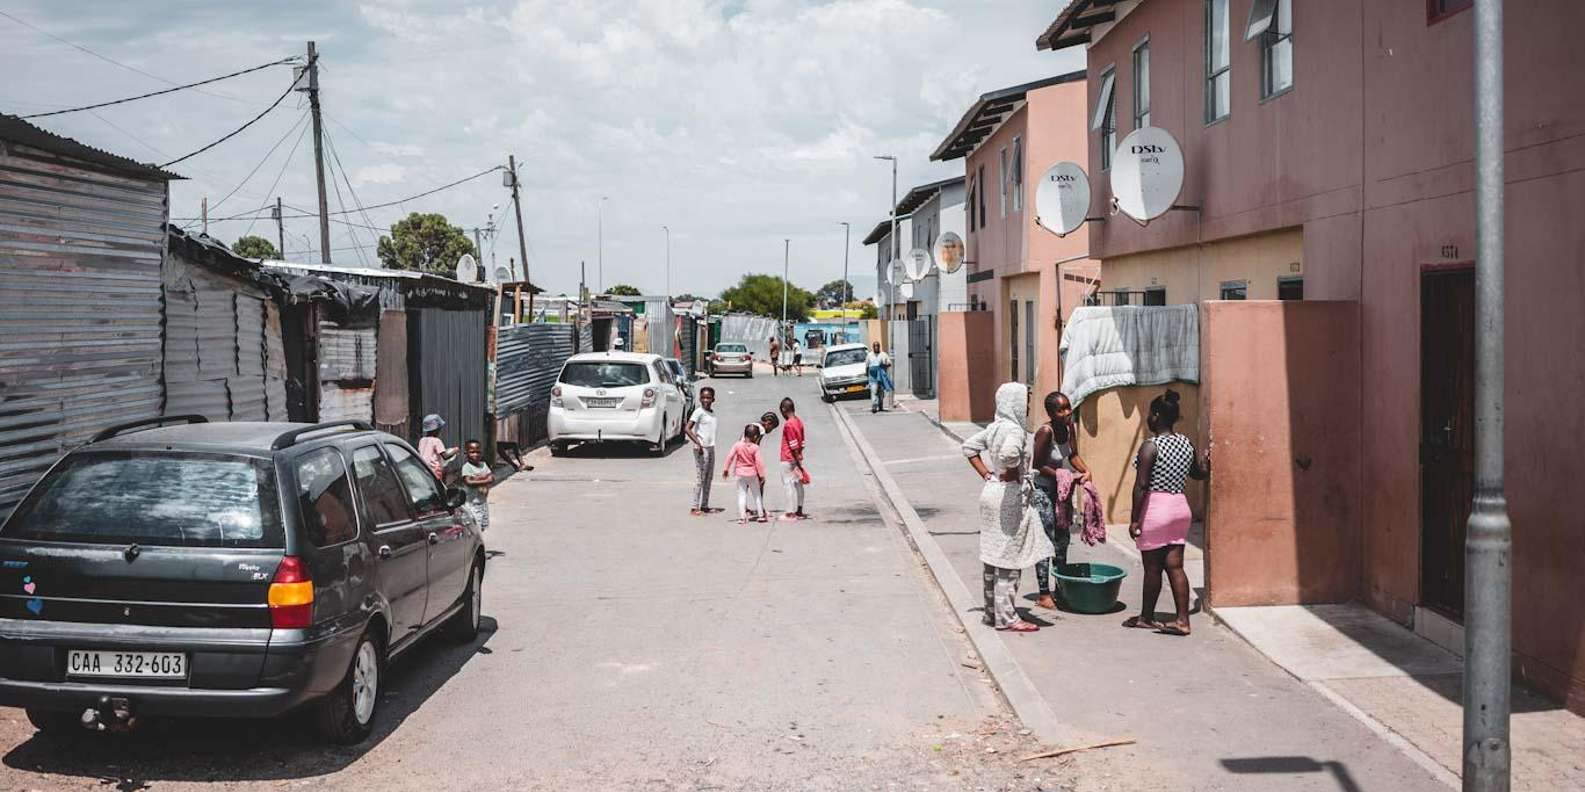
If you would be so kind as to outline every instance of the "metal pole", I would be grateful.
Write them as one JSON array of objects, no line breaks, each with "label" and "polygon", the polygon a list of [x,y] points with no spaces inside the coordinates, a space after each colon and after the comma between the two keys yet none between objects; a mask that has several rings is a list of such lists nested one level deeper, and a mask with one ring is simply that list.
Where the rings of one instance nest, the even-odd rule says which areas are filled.
[{"label": "metal pole", "polygon": [[1476,226],[1475,429],[1475,490],[1466,538],[1465,607],[1465,665],[1463,681],[1463,789],[1472,792],[1506,792],[1510,789],[1511,559],[1512,533],[1504,492],[1504,189],[1502,0],[1475,0],[1474,10]]},{"label": "metal pole", "polygon": [[597,203],[598,218],[597,235],[597,284],[599,290],[602,294],[604,290],[603,271],[603,204],[608,198],[602,195]]},{"label": "metal pole", "polygon": [[669,227],[663,224],[662,228],[665,233],[665,252],[666,274],[666,295],[669,303],[672,295],[671,280],[671,267]]},{"label": "metal pole", "polygon": [[314,147],[320,228],[321,263],[330,265],[330,235],[328,215],[328,205],[325,182],[322,136],[321,110],[319,96],[318,72],[316,43],[310,40],[307,44],[308,94],[309,98],[314,139]]},{"label": "metal pole", "polygon": [[[509,155],[509,170],[511,178],[513,206],[517,223],[517,233],[519,242],[520,256],[524,262],[524,272],[522,278],[525,282],[529,282],[529,268],[526,251],[526,240],[520,205],[519,180],[515,165],[515,155]],[[529,316],[533,317],[534,300],[532,287],[529,289]],[[516,277],[515,267],[512,274]]]},{"label": "metal pole", "polygon": [[844,229],[844,268],[843,272],[844,296],[842,303],[839,307],[842,312],[844,333],[849,323],[846,306],[851,302],[851,285],[849,279],[850,230],[850,222],[842,222]]},{"label": "metal pole", "polygon": [[201,203],[201,216],[202,228],[201,232],[203,236],[208,236],[208,204],[207,197],[203,197]]},{"label": "metal pole", "polygon": [[790,250],[790,239],[784,239],[784,260],[783,293],[781,323],[781,328],[780,333],[785,334],[786,330],[788,310],[788,281]]}]

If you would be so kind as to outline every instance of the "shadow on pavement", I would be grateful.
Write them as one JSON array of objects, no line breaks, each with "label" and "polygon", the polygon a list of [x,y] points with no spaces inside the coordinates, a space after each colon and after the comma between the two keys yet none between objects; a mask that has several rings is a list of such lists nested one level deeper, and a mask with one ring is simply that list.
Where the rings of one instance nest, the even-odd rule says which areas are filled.
[{"label": "shadow on pavement", "polygon": [[329,774],[345,768],[379,745],[478,654],[489,654],[488,644],[499,626],[494,618],[483,616],[480,636],[468,645],[447,644],[443,639],[426,639],[397,660],[386,673],[374,735],[357,746],[332,746],[318,738],[308,713],[300,711],[274,720],[218,719],[148,720],[130,734],[84,733],[66,738],[50,738],[37,734],[8,751],[0,761],[15,770],[97,779],[104,789],[129,790],[150,789],[150,782],[211,782],[303,779]]},{"label": "shadow on pavement", "polygon": [[1233,758],[1223,759],[1219,762],[1225,769],[1234,774],[1264,774],[1295,775],[1322,772],[1329,772],[1336,782],[1338,789],[1344,792],[1362,792],[1361,788],[1355,781],[1344,764],[1336,761],[1321,761],[1305,756],[1269,756],[1265,757]]}]

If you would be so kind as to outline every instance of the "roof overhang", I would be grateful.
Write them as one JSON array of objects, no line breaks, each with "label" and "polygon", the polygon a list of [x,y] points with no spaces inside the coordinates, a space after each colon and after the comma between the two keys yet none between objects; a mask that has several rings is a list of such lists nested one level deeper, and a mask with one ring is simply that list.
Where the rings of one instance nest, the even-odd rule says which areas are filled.
[{"label": "roof overhang", "polygon": [[915,187],[906,194],[896,207],[896,211],[899,216],[908,216],[915,212],[919,207],[948,187],[961,184],[965,181],[965,176],[957,176],[951,178]]},{"label": "roof overhang", "polygon": [[[876,244],[887,237],[890,234],[891,220],[887,219],[879,222],[869,234],[861,241],[865,246]],[[899,223],[905,218],[899,217],[897,219]]]},{"label": "roof overhang", "polygon": [[183,180],[183,177],[150,164],[141,163],[82,143],[76,140],[47,131],[15,116],[0,114],[0,144],[16,144],[98,166],[112,173],[155,181]]},{"label": "roof overhang", "polygon": [[1006,118],[1015,112],[1030,92],[1055,85],[1083,80],[1087,74],[1083,69],[984,94],[971,106],[952,131],[931,154],[931,161],[948,161],[966,156],[995,131]]},{"label": "roof overhang", "polygon": [[1125,0],[1071,0],[1052,23],[1035,41],[1037,50],[1055,50],[1089,43],[1092,38],[1092,28],[1115,21],[1118,13],[1112,8]]}]

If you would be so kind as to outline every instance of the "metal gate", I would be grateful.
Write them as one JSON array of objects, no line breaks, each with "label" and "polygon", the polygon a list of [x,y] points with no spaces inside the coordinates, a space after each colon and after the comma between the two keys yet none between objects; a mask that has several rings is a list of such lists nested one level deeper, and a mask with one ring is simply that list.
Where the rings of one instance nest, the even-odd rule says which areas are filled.
[{"label": "metal gate", "polygon": [[932,399],[935,394],[935,347],[936,337],[935,316],[928,314],[907,321],[908,335],[908,359],[911,389],[915,397],[922,399]]}]

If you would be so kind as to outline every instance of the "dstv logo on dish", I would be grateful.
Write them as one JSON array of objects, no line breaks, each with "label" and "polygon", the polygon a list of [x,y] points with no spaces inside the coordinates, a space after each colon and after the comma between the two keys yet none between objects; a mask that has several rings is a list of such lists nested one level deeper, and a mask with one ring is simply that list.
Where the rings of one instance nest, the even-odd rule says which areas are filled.
[{"label": "dstv logo on dish", "polygon": [[1074,183],[1078,180],[1073,175],[1065,173],[1057,173],[1049,176],[1049,180],[1056,183]]}]

